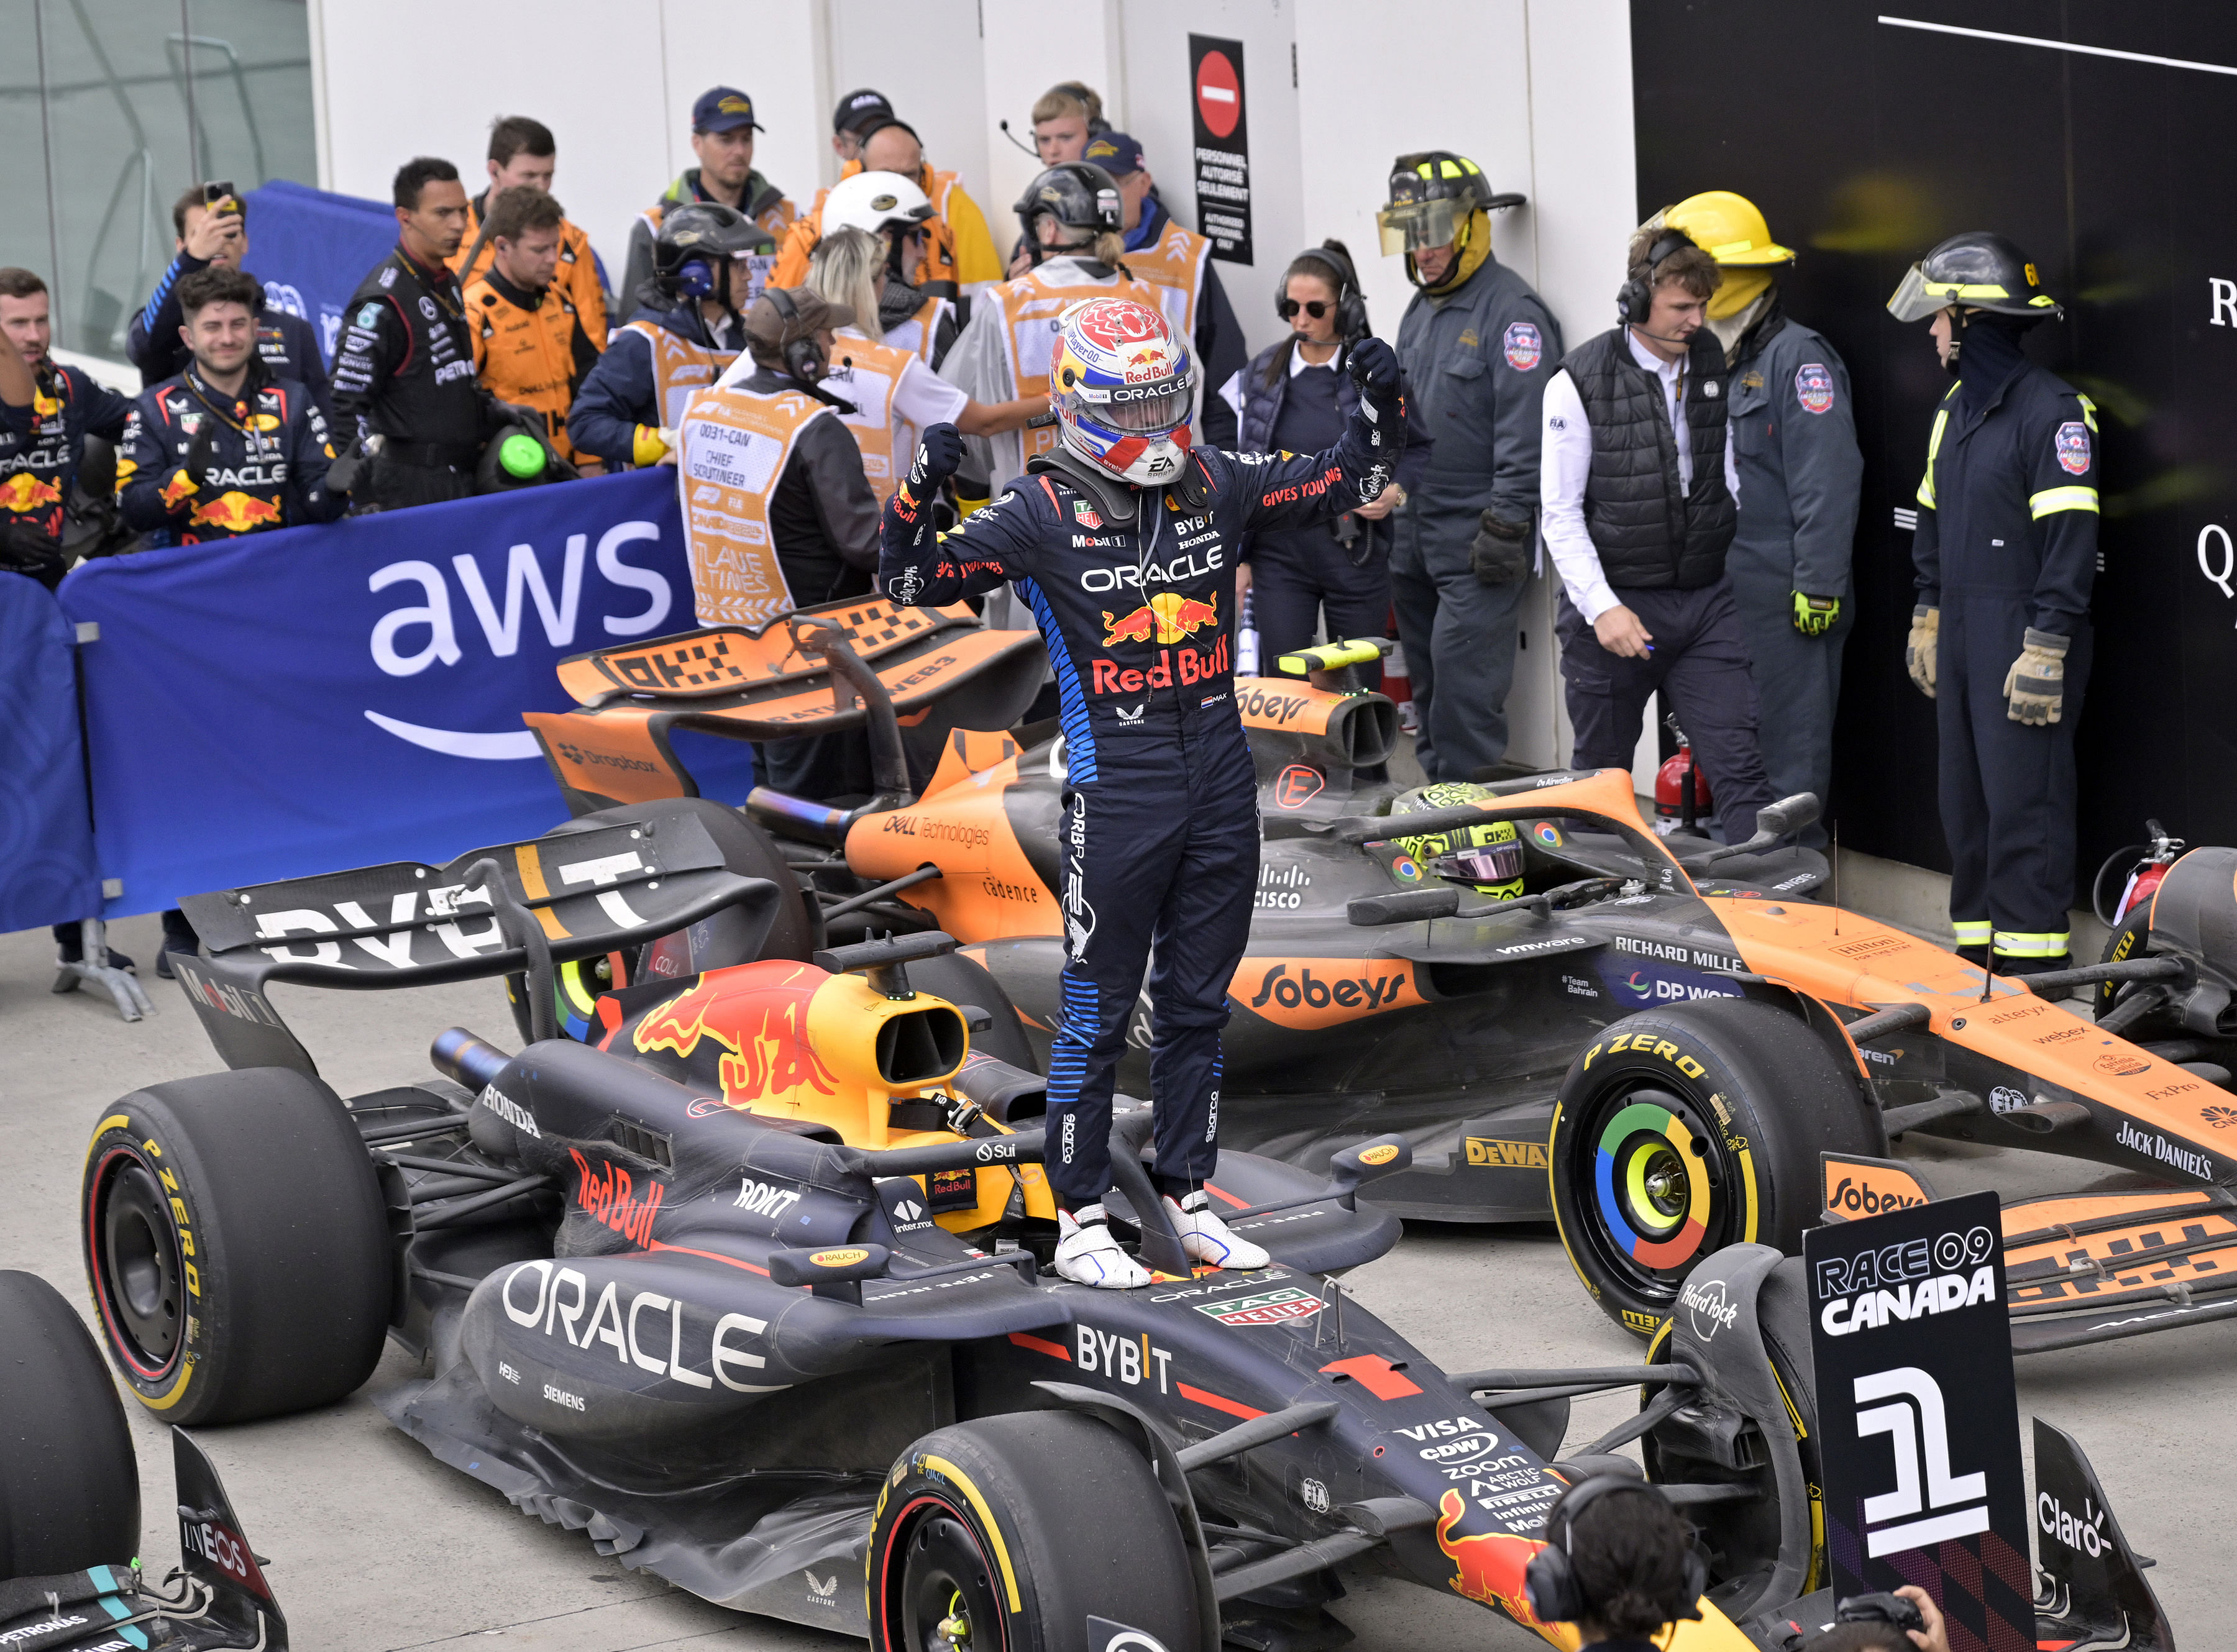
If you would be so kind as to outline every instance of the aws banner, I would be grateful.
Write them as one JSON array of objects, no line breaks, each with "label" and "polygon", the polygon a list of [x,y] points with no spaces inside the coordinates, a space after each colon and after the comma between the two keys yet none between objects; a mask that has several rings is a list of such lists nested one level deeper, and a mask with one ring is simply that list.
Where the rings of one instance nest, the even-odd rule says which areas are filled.
[{"label": "aws banner", "polygon": [[[537,834],[567,813],[521,712],[567,708],[554,668],[563,656],[696,624],[673,472],[663,469],[96,562],[74,571],[59,593],[69,619],[98,623],[99,638],[81,647],[100,872],[122,887],[106,905],[110,917],[169,907],[182,895],[399,859],[442,861],[469,847]],[[752,780],[749,747],[686,734],[687,759],[709,795],[742,802]]]}]

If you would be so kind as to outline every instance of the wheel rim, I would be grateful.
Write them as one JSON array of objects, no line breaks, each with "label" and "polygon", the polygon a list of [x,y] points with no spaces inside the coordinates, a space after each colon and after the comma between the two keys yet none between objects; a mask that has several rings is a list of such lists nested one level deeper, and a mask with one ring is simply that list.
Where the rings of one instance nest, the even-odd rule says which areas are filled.
[{"label": "wheel rim", "polygon": [[136,1375],[149,1379],[162,1377],[177,1358],[185,1329],[184,1268],[167,1194],[148,1166],[129,1152],[114,1152],[98,1171],[90,1227],[97,1303],[113,1346]]},{"label": "wheel rim", "polygon": [[1006,1644],[1005,1625],[987,1557],[973,1532],[954,1511],[937,1506],[917,1522],[907,1537],[900,1604],[903,1642],[910,1652],[1001,1652]]},{"label": "wheel rim", "polygon": [[1578,1149],[1591,1155],[1590,1175],[1598,1221],[1587,1224],[1602,1260],[1642,1297],[1673,1300],[1683,1274],[1720,1239],[1732,1201],[1720,1194],[1717,1182],[1726,1178],[1721,1143],[1693,1127],[1681,1098],[1657,1088],[1636,1088],[1612,1094],[1594,1109]]}]

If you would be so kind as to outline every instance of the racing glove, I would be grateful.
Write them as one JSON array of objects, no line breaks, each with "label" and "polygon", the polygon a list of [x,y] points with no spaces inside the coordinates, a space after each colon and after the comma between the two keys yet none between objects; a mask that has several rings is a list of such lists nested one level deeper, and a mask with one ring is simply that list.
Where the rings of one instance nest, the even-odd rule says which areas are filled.
[{"label": "racing glove", "polygon": [[913,498],[922,500],[959,470],[964,456],[963,439],[954,424],[942,422],[928,426],[924,431],[906,481]]},{"label": "racing glove", "polygon": [[1911,681],[1922,694],[1931,700],[1937,696],[1936,677],[1938,640],[1938,608],[1922,605],[1915,607],[1906,647],[1906,666]]},{"label": "racing glove", "polygon": [[2069,639],[2029,628],[2024,632],[2023,650],[2008,672],[2002,689],[2007,699],[2007,716],[2014,721],[2039,726],[2060,721],[2063,688],[2063,661]]},{"label": "racing glove", "polygon": [[1516,522],[1501,518],[1491,509],[1481,511],[1480,528],[1470,546],[1471,571],[1481,584],[1496,587],[1515,582],[1528,576],[1531,563],[1528,520]]},{"label": "racing glove", "polygon": [[1349,350],[1348,365],[1350,376],[1363,395],[1378,403],[1388,403],[1396,398],[1401,385],[1400,363],[1389,343],[1370,335],[1356,341]]},{"label": "racing glove", "polygon": [[1793,622],[1796,629],[1806,637],[1818,637],[1825,635],[1838,622],[1842,604],[1838,597],[1815,597],[1798,590],[1792,593]]}]

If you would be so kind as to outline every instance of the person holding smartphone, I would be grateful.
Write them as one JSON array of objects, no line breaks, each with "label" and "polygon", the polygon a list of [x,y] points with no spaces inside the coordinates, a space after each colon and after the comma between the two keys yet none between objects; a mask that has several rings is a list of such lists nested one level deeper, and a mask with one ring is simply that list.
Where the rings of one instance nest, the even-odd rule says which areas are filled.
[{"label": "person holding smartphone", "polygon": [[[143,308],[131,319],[127,338],[127,357],[141,372],[143,388],[151,388],[183,372],[192,357],[181,337],[185,321],[177,294],[180,281],[203,268],[241,269],[249,250],[246,204],[230,181],[193,185],[174,203],[175,255]],[[324,418],[332,421],[331,385],[315,331],[307,319],[268,304],[261,285],[254,321],[256,352],[272,378],[293,380],[304,385]]]}]

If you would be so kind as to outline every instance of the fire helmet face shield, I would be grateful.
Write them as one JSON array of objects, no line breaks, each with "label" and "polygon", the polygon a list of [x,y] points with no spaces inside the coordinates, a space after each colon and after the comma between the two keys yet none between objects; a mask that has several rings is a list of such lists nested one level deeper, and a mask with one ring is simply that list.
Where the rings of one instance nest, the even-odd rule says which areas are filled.
[{"label": "fire helmet face shield", "polygon": [[1197,369],[1188,348],[1174,334],[1161,312],[1126,299],[1100,298],[1081,301],[1065,312],[1052,347],[1050,397],[1060,420],[1062,443],[1073,452],[1123,480],[1139,485],[1167,484],[1178,477],[1189,440]]},{"label": "fire helmet face shield", "polygon": [[1488,180],[1473,161],[1445,152],[1435,151],[1400,156],[1389,180],[1389,203],[1376,214],[1382,254],[1396,256],[1455,244],[1477,210],[1488,207],[1492,195]]},{"label": "fire helmet face shield", "polygon": [[[1396,847],[1442,879],[1471,887],[1476,893],[1495,899],[1515,899],[1524,893],[1524,852],[1515,827],[1512,821],[1501,819],[1451,829],[1444,833],[1394,839]],[[1392,801],[1391,815],[1445,809],[1492,799],[1489,788],[1472,783],[1438,783],[1406,792]]]},{"label": "fire helmet face shield", "polygon": [[1950,236],[1907,272],[1886,306],[1899,322],[1917,322],[1957,306],[2032,319],[2062,316],[2062,307],[2042,289],[2036,267],[2013,242],[1991,232],[1974,231]]}]

